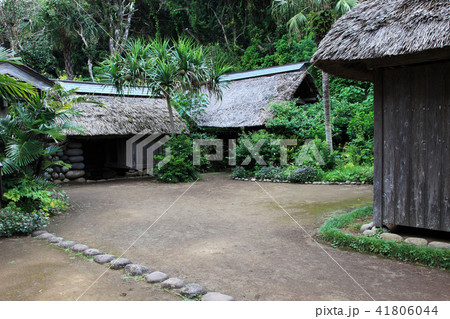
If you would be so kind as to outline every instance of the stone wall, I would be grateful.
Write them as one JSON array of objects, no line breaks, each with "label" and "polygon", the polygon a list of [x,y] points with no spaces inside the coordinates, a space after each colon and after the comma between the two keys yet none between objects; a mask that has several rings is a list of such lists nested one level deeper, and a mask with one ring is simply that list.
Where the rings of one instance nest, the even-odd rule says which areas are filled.
[{"label": "stone wall", "polygon": [[83,153],[82,144],[77,142],[69,142],[60,146],[63,150],[49,157],[49,160],[54,161],[62,161],[72,166],[69,168],[64,166],[54,165],[48,168],[44,172],[44,178],[53,182],[58,183],[73,181],[76,182],[85,182],[85,166]]}]

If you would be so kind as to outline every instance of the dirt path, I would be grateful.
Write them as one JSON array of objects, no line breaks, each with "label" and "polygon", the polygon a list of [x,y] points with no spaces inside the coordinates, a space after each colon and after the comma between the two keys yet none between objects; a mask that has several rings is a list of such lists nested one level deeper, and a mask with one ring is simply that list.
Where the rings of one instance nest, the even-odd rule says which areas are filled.
[{"label": "dirt path", "polygon": [[[74,301],[104,272],[106,268],[77,257],[70,258],[70,254],[63,251],[59,248],[50,245],[45,241],[40,241],[27,237],[18,237],[0,240],[0,300],[4,301],[25,300],[63,300]],[[158,290],[152,286],[141,283],[137,283],[133,280],[124,280],[119,272],[109,271],[80,300],[180,300],[177,296]]]},{"label": "dirt path", "polygon": [[[179,199],[125,254],[133,261],[184,279],[188,282],[198,282],[210,290],[229,294],[240,300],[371,300],[359,284],[376,300],[450,300],[450,273],[362,254],[334,249],[326,245],[321,246],[359,283],[357,284],[297,225],[290,219],[256,183],[231,181],[223,174],[207,174]],[[76,205],[70,212],[56,218],[50,226],[50,231],[66,238],[82,242],[105,251],[120,254],[159,217],[187,188],[188,184],[165,185],[142,181],[126,181],[67,187],[66,191]],[[372,186],[301,185],[262,183],[263,187],[284,207],[309,234],[315,234],[318,226],[328,217],[336,212],[370,204],[372,196]],[[86,296],[86,300],[120,299],[120,274],[108,272]],[[68,261],[68,256],[59,256],[62,270],[75,276],[88,272],[94,277],[103,267],[79,261]],[[130,299],[166,298],[163,292],[150,293],[137,284]],[[58,282],[67,280],[50,275],[55,292],[47,295],[29,295],[27,299],[45,299],[59,293]],[[0,247],[0,272],[5,274],[4,253]],[[11,290],[21,291],[11,281],[7,286]],[[5,294],[1,288],[0,299],[4,299]],[[105,290],[110,292],[100,296]],[[70,297],[64,294],[61,299]]]}]

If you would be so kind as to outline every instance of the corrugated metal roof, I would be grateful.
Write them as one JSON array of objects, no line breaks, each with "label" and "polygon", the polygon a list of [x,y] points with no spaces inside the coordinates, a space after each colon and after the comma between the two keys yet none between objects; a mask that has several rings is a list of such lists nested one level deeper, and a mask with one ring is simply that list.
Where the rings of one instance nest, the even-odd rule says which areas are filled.
[{"label": "corrugated metal roof", "polygon": [[220,79],[223,81],[230,81],[239,80],[258,77],[264,76],[268,76],[276,74],[289,72],[298,71],[307,66],[308,62],[302,62],[298,63],[272,67],[248,71],[234,73],[223,75]]},{"label": "corrugated metal roof", "polygon": [[[111,95],[122,95],[118,92],[113,85],[109,85],[98,83],[87,82],[71,81],[66,80],[62,81],[58,81],[65,90],[69,90],[76,89],[76,93],[83,94],[88,94]],[[134,88],[124,89],[124,93],[123,95],[128,96],[138,96],[145,97],[150,96],[147,88],[141,87]]]},{"label": "corrugated metal roof", "polygon": [[[302,62],[298,63],[260,69],[248,71],[233,73],[224,75],[219,79],[222,81],[232,81],[273,75],[283,73],[298,71],[306,68],[308,62]],[[61,80],[59,82],[65,90],[69,90],[76,89],[76,92],[80,94],[116,95],[120,95],[114,87],[113,85],[110,85],[98,83]],[[125,90],[123,95],[128,96],[151,96],[147,88],[141,87],[131,88]]]}]

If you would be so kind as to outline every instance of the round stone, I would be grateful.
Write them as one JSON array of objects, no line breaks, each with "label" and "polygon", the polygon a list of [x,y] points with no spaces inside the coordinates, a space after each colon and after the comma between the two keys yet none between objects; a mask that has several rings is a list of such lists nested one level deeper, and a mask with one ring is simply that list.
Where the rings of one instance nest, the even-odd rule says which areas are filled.
[{"label": "round stone", "polygon": [[185,285],[184,281],[178,278],[169,278],[161,283],[161,287],[163,288],[172,289],[179,289],[185,286]]},{"label": "round stone", "polygon": [[132,276],[140,276],[151,272],[151,270],[147,267],[142,265],[136,264],[129,264],[125,266],[124,270],[125,274]]},{"label": "round stone", "polygon": [[54,236],[54,235],[47,232],[46,232],[36,237],[36,238],[40,240],[48,240],[56,236]]},{"label": "round stone", "polygon": [[38,231],[34,231],[32,234],[33,237],[36,237],[45,233],[49,233],[47,231],[41,230],[36,230]]},{"label": "round stone", "polygon": [[61,168],[62,173],[67,173],[70,169],[68,167],[64,166]]},{"label": "round stone", "polygon": [[84,252],[86,250],[90,248],[86,245],[82,244],[76,244],[72,246],[72,250],[75,252],[79,253],[80,252]]},{"label": "round stone", "polygon": [[85,183],[86,181],[86,179],[82,177],[80,178],[76,178],[78,179],[73,180],[73,182],[81,183]]},{"label": "round stone", "polygon": [[85,175],[85,171],[83,170],[70,170],[64,175],[69,179],[76,179],[84,176]]},{"label": "round stone", "polygon": [[76,142],[69,142],[67,145],[67,147],[73,149],[80,148],[82,147],[82,143]]},{"label": "round stone", "polygon": [[116,270],[122,269],[125,268],[126,265],[131,264],[131,261],[125,258],[119,258],[112,260],[110,263],[110,268]]},{"label": "round stone", "polygon": [[103,264],[108,263],[117,258],[115,257],[117,256],[106,254],[100,254],[102,255],[97,255],[94,257],[94,261],[100,264]]},{"label": "round stone", "polygon": [[91,249],[86,249],[83,253],[84,256],[94,256],[103,254],[103,252],[97,249],[95,249],[89,248]]},{"label": "round stone", "polygon": [[216,292],[208,292],[207,294],[203,295],[202,300],[203,301],[235,301],[235,299],[233,297]]},{"label": "round stone", "polygon": [[76,163],[83,162],[84,160],[84,156],[69,156],[68,160],[72,163]]},{"label": "round stone", "polygon": [[72,169],[75,170],[83,170],[85,168],[85,164],[83,163],[73,163],[72,165]]},{"label": "round stone", "polygon": [[360,231],[360,232],[364,232],[366,230],[370,230],[374,225],[374,224],[372,221],[371,223],[365,224],[361,226]]},{"label": "round stone", "polygon": [[76,149],[70,149],[65,152],[66,155],[71,156],[78,156],[83,155],[83,150],[78,148],[74,148]]},{"label": "round stone", "polygon": [[400,242],[404,239],[399,235],[391,233],[383,233],[380,235],[382,239],[394,241]]},{"label": "round stone", "polygon": [[188,298],[193,298],[197,296],[206,294],[207,292],[207,290],[205,288],[198,284],[194,283],[187,285],[180,290],[180,294]]},{"label": "round stone", "polygon": [[417,246],[426,246],[428,242],[427,241],[426,239],[414,237],[410,237],[405,239],[405,243],[406,243]]},{"label": "round stone", "polygon": [[363,235],[368,236],[374,235],[376,232],[372,230],[368,229],[364,231],[363,234]]},{"label": "round stone", "polygon": [[59,243],[58,246],[65,249],[68,248],[69,248],[77,244],[75,241],[63,241]]},{"label": "round stone", "polygon": [[443,242],[437,241],[433,241],[428,244],[429,247],[443,249],[450,249],[450,243]]},{"label": "round stone", "polygon": [[147,275],[146,276],[145,278],[147,283],[159,283],[168,279],[169,277],[168,275],[164,273],[159,271],[155,271]]},{"label": "round stone", "polygon": [[48,240],[50,241],[48,242],[53,243],[59,243],[65,240],[63,239],[65,238],[59,237],[54,237]]}]

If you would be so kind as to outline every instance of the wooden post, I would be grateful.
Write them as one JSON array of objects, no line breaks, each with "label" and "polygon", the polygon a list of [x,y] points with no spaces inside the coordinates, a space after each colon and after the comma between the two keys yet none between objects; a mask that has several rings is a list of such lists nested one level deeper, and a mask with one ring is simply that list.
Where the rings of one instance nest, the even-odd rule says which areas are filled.
[{"label": "wooden post", "polygon": [[381,228],[383,225],[383,192],[384,194],[383,185],[383,165],[384,149],[383,145],[384,141],[383,126],[383,70],[377,70],[374,75],[375,80],[374,83],[374,179],[373,183],[374,187],[373,216],[374,225]]}]

